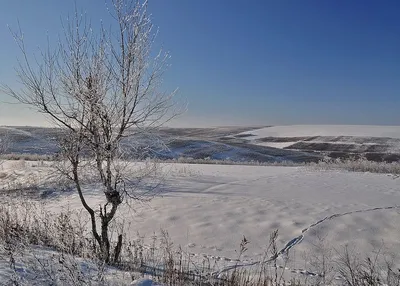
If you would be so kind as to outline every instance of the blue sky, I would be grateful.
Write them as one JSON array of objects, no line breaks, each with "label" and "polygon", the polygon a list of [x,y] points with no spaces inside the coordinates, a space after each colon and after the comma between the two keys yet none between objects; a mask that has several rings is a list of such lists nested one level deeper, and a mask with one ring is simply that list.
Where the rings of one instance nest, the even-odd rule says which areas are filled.
[{"label": "blue sky", "polygon": [[[154,24],[160,28],[156,46],[161,45],[172,53],[171,66],[165,76],[163,89],[170,90],[179,87],[179,97],[189,102],[188,111],[173,124],[183,126],[191,126],[295,124],[367,124],[400,125],[400,30],[400,1],[340,0],[252,0],[247,1],[229,0],[149,0]],[[74,0],[20,0],[6,1],[2,0],[0,12],[0,82],[14,84],[16,77],[13,67],[17,64],[18,51],[6,25],[16,27],[18,18],[24,32],[28,46],[34,49],[45,44],[47,34],[54,40],[61,31],[60,19],[65,19],[74,9]],[[39,115],[19,105],[3,103],[11,100],[0,93],[0,124],[40,125],[45,121]],[[79,0],[77,6],[88,12],[94,26],[101,20],[110,23],[103,0]]]}]

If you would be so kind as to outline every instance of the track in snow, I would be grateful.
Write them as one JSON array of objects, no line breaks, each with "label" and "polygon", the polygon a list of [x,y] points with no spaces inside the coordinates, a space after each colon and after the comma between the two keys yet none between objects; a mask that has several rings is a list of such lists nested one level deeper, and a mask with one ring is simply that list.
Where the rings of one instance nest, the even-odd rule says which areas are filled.
[{"label": "track in snow", "polygon": [[[400,206],[396,205],[394,206],[378,207],[358,210],[340,213],[333,214],[322,219],[312,224],[308,227],[303,229],[300,235],[290,240],[276,255],[272,256],[267,260],[263,261],[257,261],[249,263],[242,263],[226,267],[224,269],[212,274],[216,277],[220,277],[222,273],[235,269],[243,267],[248,267],[253,266],[259,264],[266,264],[270,263],[274,261],[284,254],[288,254],[289,250],[299,244],[304,240],[305,234],[315,227],[327,221],[340,217],[357,213],[363,213],[380,210],[387,210],[400,209]],[[298,273],[313,277],[317,276],[321,276],[321,274],[311,272],[304,269],[292,269],[292,273]],[[278,266],[279,268],[283,268],[282,266]]]}]

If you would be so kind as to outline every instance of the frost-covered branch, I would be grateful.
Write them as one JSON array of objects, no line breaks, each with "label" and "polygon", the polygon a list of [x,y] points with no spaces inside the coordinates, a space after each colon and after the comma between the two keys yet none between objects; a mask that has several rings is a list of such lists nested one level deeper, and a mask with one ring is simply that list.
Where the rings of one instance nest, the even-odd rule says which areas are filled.
[{"label": "frost-covered branch", "polygon": [[[45,114],[58,126],[64,130],[60,139],[60,159],[63,164],[59,164],[58,170],[74,183],[83,205],[91,217],[93,234],[102,250],[104,260],[108,262],[111,256],[108,226],[116,214],[119,205],[129,198],[139,198],[135,194],[137,187],[132,178],[139,182],[143,181],[141,176],[128,176],[123,160],[126,156],[126,152],[138,151],[139,156],[144,149],[136,146],[144,146],[150,150],[160,143],[154,131],[177,114],[174,108],[173,98],[175,91],[168,93],[161,91],[162,77],[168,65],[169,54],[162,51],[153,55],[152,47],[157,33],[149,17],[147,1],[131,0],[133,1],[113,0],[110,15],[116,22],[116,28],[107,29],[101,25],[96,31],[86,16],[75,11],[74,17],[63,24],[63,31],[56,46],[52,47],[49,40],[46,50],[42,50],[40,57],[31,60],[21,30],[12,33],[22,55],[17,70],[17,75],[24,88],[19,91],[6,85],[1,86],[5,93]],[[91,180],[101,183],[101,188],[105,196],[105,202],[97,212],[86,201],[83,185],[89,173]],[[100,230],[96,224],[96,213],[101,221]],[[129,143],[122,144],[122,139]]]}]

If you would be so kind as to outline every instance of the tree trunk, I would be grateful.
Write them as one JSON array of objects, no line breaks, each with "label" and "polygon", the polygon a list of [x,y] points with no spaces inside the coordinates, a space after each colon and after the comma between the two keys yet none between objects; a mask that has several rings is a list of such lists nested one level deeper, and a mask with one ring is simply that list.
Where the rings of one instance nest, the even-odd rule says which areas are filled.
[{"label": "tree trunk", "polygon": [[118,262],[120,255],[122,247],[122,235],[121,233],[118,237],[118,241],[114,251],[114,261],[112,262],[116,263]]},{"label": "tree trunk", "polygon": [[105,216],[101,218],[101,239],[102,241],[101,246],[102,258],[104,262],[108,264],[110,261],[110,244],[108,235],[108,231],[109,221],[107,217],[108,216]]}]

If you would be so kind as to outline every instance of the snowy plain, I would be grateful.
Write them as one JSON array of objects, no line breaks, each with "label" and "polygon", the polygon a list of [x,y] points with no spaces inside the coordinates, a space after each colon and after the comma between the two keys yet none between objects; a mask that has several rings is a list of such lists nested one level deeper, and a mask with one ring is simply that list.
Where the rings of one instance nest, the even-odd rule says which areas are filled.
[{"label": "snowy plain", "polygon": [[[398,238],[400,231],[400,179],[388,174],[359,173],[335,170],[322,170],[307,166],[296,167],[231,165],[163,163],[159,166],[161,182],[154,197],[148,196],[149,201],[136,202],[129,207],[123,206],[117,219],[125,222],[128,238],[143,237],[149,245],[153,235],[160,236],[161,230],[166,230],[175,246],[181,246],[184,250],[198,257],[218,260],[223,265],[233,265],[238,255],[239,245],[244,235],[250,241],[247,252],[239,258],[243,264],[258,261],[264,256],[271,232],[278,230],[277,248],[282,254],[277,263],[290,269],[305,270],[305,259],[317,255],[319,244],[331,249],[334,257],[348,245],[356,253],[367,254],[376,251],[395,255],[400,246]],[[399,148],[400,126],[326,126],[295,125],[270,127],[238,133],[239,138],[244,138],[254,144],[278,148],[285,148],[301,140],[301,137],[316,137],[310,141],[322,143],[334,137],[330,144],[347,143],[358,145],[379,144],[366,142],[365,138],[393,140],[393,148]],[[34,190],[29,195],[37,198],[44,202],[47,209],[55,213],[65,209],[82,210],[78,195],[72,191],[62,191],[60,186],[51,188],[43,182],[54,179],[48,163],[22,161],[5,161],[0,167],[0,189],[3,195],[12,195],[13,190],[23,187]],[[93,186],[87,186],[86,193],[90,205],[95,209],[104,199],[102,193]],[[261,142],[266,137],[284,138],[275,142]],[[285,249],[290,256],[289,264],[285,265]],[[400,257],[394,257],[396,264],[400,266]],[[0,265],[7,265],[6,261],[0,261]]]},{"label": "snowy plain", "polygon": [[[246,261],[256,261],[263,255],[271,233],[275,230],[279,230],[278,249],[290,248],[290,253],[293,257],[291,268],[299,267],[303,260],[303,256],[312,254],[315,249],[315,245],[322,242],[338,251],[346,245],[354,246],[359,253],[367,253],[377,249],[384,249],[389,252],[399,249],[400,218],[397,207],[400,203],[400,185],[398,179],[386,174],[356,173],[341,171],[321,171],[304,167],[252,166],[161,164],[164,179],[157,196],[148,202],[136,203],[133,208],[123,207],[119,217],[129,224],[128,237],[135,238],[139,234],[149,240],[154,234],[159,235],[161,229],[167,230],[175,246],[181,245],[185,250],[200,256],[205,256],[227,261],[237,258],[237,250],[244,235],[250,242],[248,250],[241,258]],[[39,181],[44,180],[49,173],[49,167],[37,165],[37,161],[19,164],[8,160],[0,169],[1,184],[0,188],[6,188],[11,184],[22,184],[35,178]],[[46,208],[54,212],[67,208],[82,209],[77,193],[72,192],[66,193],[54,193],[45,199]],[[87,195],[91,206],[95,208],[103,199],[102,193],[89,188]],[[294,245],[287,245],[291,240]]]},{"label": "snowy plain", "polygon": [[400,126],[391,126],[357,125],[283,125],[281,126],[274,126],[257,129],[241,133],[242,134],[251,134],[253,135],[252,139],[256,139],[264,137],[291,137],[326,136],[344,136],[367,137],[379,137],[400,138]]},{"label": "snowy plain", "polygon": [[261,146],[289,150],[323,152],[327,155],[337,158],[338,154],[335,155],[329,152],[342,152],[341,156],[344,158],[350,154],[356,155],[363,154],[368,155],[369,160],[379,161],[384,160],[390,162],[394,162],[398,160],[400,152],[400,126],[381,126],[359,125],[289,125],[285,126],[274,126],[256,129],[241,133],[237,135],[247,139],[249,143]]}]

